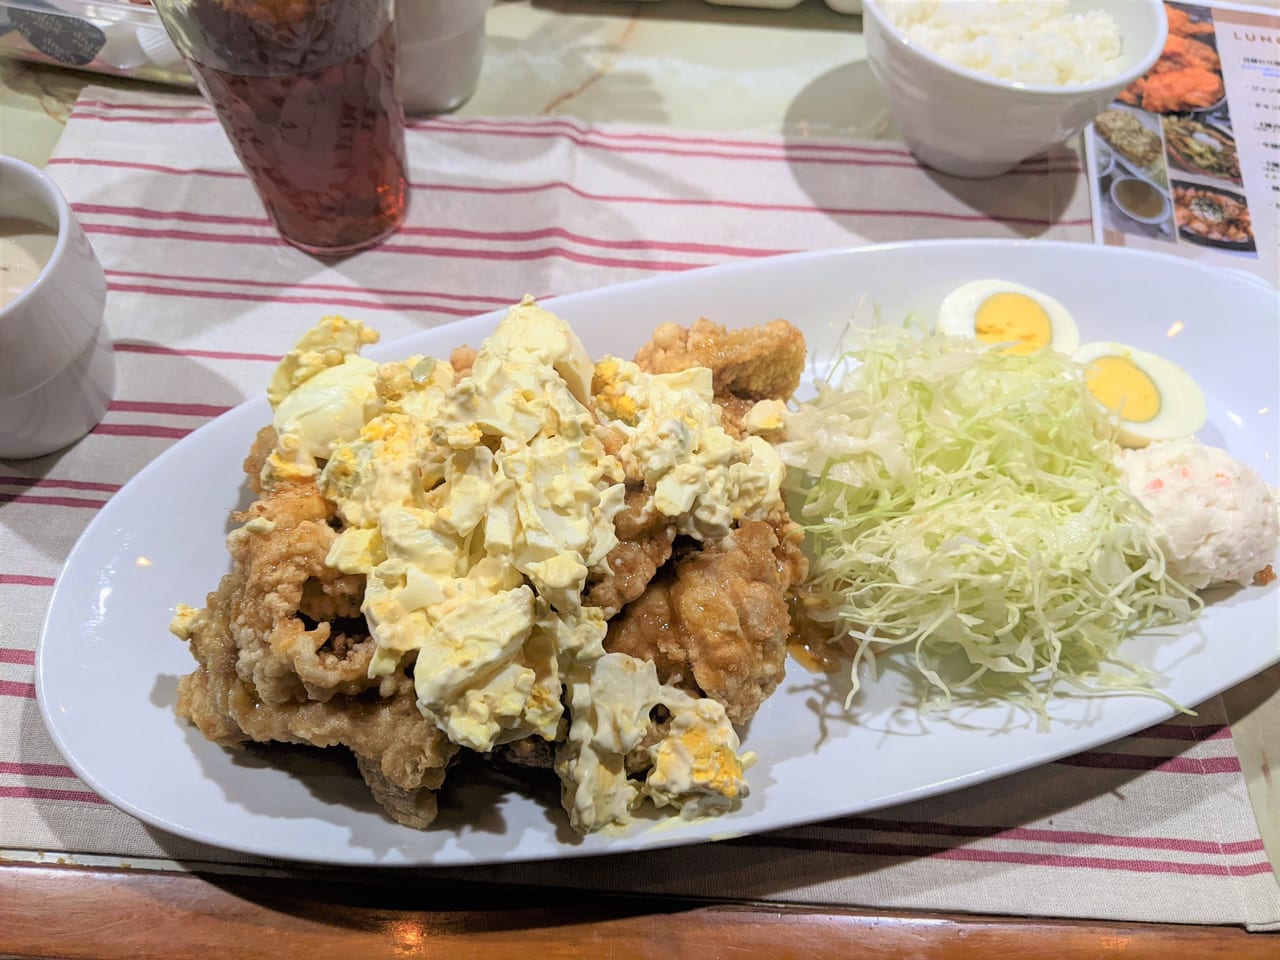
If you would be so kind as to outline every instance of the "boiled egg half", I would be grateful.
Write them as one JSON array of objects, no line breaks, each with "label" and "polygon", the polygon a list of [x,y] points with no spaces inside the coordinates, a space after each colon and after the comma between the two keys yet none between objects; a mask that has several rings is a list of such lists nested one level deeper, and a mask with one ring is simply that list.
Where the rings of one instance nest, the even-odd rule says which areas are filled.
[{"label": "boiled egg half", "polygon": [[966,283],[947,295],[939,306],[937,328],[939,333],[955,336],[973,337],[990,344],[1010,344],[1005,352],[1024,356],[1049,347],[1065,354],[1071,354],[1080,343],[1077,327],[1070,313],[1055,299],[1034,289],[1007,280],[987,279]]},{"label": "boiled egg half", "polygon": [[1206,411],[1203,393],[1191,377],[1178,365],[1166,359],[1124,344],[1109,342],[1094,342],[1082,345],[1073,354],[1075,360],[1085,365],[1084,375],[1086,386],[1117,425],[1117,440],[1124,447],[1143,447],[1154,440],[1174,439],[1195,434],[1205,422]]}]

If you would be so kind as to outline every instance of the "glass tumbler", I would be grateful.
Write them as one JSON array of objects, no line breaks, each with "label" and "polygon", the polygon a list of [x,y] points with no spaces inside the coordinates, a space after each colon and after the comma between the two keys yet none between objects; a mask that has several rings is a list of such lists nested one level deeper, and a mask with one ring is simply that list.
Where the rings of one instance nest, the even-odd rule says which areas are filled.
[{"label": "glass tumbler", "polygon": [[396,47],[393,0],[152,0],[163,23],[217,115],[279,233],[289,243],[313,255],[339,255],[372,246],[391,234],[403,220],[407,204],[403,112],[396,90]]}]

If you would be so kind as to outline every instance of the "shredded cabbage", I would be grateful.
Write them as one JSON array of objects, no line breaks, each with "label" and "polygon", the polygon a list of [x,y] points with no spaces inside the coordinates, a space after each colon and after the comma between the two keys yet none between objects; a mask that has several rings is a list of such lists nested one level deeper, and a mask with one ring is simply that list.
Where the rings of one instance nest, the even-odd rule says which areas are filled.
[{"label": "shredded cabbage", "polygon": [[859,665],[885,646],[909,648],[933,705],[950,705],[953,695],[1027,703],[1045,717],[1044,704],[1060,682],[1085,690],[1149,689],[1150,674],[1117,656],[1122,641],[1140,630],[1189,620],[1200,610],[1200,599],[1171,579],[1142,508],[1123,485],[1113,464],[1112,430],[1084,386],[1081,367],[1052,350],[1016,357],[971,340],[880,328],[849,356],[860,362],[836,382],[819,383],[818,397],[791,414],[781,454],[790,469],[785,488],[792,511],[805,529],[811,560],[812,617],[853,642],[853,692],[857,692]]}]

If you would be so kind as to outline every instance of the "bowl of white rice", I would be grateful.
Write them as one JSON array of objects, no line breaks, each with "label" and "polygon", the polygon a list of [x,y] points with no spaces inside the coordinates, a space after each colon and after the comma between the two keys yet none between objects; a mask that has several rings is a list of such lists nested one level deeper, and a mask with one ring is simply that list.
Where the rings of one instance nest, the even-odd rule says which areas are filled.
[{"label": "bowl of white rice", "polygon": [[1157,61],[1167,38],[1167,21],[1161,0],[863,0],[863,31],[871,70],[886,88],[897,127],[917,160],[941,172],[963,177],[993,177],[1079,133],[1116,95]]}]

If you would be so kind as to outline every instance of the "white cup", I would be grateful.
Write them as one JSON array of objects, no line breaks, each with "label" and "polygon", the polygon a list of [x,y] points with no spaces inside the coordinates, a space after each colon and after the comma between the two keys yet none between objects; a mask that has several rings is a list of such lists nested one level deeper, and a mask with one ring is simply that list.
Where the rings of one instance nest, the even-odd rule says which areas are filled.
[{"label": "white cup", "polygon": [[493,0],[397,0],[395,19],[397,38],[397,87],[405,112],[411,115],[441,113],[456,109],[469,99],[476,89],[483,62],[486,15]]},{"label": "white cup", "polygon": [[99,422],[109,406],[114,385],[114,362],[110,343],[102,324],[107,285],[102,267],[64,197],[50,179],[33,166],[14,158],[0,155],[0,217],[24,218],[56,230],[56,240],[52,255],[32,284],[0,311],[0,458],[28,458],[50,453],[79,439]]},{"label": "white cup", "polygon": [[1071,11],[1105,10],[1116,19],[1125,46],[1121,71],[1108,79],[1072,86],[1052,87],[1002,81],[956,65],[915,44],[893,26],[879,0],[864,0],[863,31],[871,70],[887,91],[894,119],[910,151],[922,163],[938,171],[960,177],[979,178],[995,176],[1079,133],[1120,92],[1158,60],[1167,37],[1167,20],[1160,0],[1072,0]]}]

